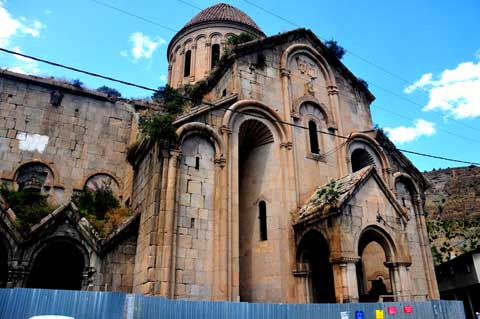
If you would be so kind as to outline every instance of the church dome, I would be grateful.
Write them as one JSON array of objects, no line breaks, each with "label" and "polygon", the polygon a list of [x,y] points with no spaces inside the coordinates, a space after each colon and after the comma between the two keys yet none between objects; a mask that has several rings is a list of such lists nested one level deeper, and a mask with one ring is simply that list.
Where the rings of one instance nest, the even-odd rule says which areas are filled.
[{"label": "church dome", "polygon": [[263,31],[259,27],[247,14],[240,10],[228,4],[222,3],[218,3],[203,10],[191,19],[182,29],[183,30],[200,24],[212,22],[230,22],[237,23],[245,25],[254,29],[263,35]]}]

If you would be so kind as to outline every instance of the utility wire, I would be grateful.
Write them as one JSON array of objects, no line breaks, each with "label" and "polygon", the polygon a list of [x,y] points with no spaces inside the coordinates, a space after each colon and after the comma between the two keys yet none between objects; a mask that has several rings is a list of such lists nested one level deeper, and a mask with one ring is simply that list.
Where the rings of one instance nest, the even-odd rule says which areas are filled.
[{"label": "utility wire", "polygon": [[179,31],[167,26],[158,23],[154,21],[136,14],[130,12],[125,10],[106,3],[98,0],[89,0],[91,1],[98,4],[103,6],[117,11],[130,16],[141,20],[148,23],[155,25],[164,29],[175,33]]},{"label": "utility wire", "polygon": [[[133,13],[98,0],[89,0],[91,1],[111,9],[118,11],[122,13],[139,19],[146,22],[176,33],[179,31],[157,23],[156,22]],[[345,51],[349,53],[369,64],[396,78],[425,92],[428,93],[428,91],[382,67],[360,56],[349,50]],[[296,27],[301,27],[300,25],[275,13],[248,0],[242,0],[249,4]],[[423,106],[394,92],[369,81],[374,86],[406,101],[423,108]],[[480,131],[480,129],[474,127],[466,124],[455,119],[451,118],[457,124],[473,130]],[[202,8],[183,0],[176,0],[184,4],[202,11]],[[435,113],[443,117],[439,111],[435,111],[431,110]],[[458,137],[462,137],[460,135],[449,133]],[[318,36],[321,39],[326,40],[326,38]],[[451,104],[448,101],[444,100],[447,104]],[[448,133],[448,131],[441,129],[443,131]],[[468,138],[464,139],[473,140]]]},{"label": "utility wire", "polygon": [[[429,95],[429,91],[394,73],[381,66],[376,63],[369,60],[359,55],[348,49],[344,48],[346,52],[366,63],[399,80],[407,84],[416,88]],[[296,27],[300,27],[299,25],[271,11],[248,0],[242,0],[245,2],[265,12],[286,22]],[[381,87],[377,85],[373,85],[381,89],[416,105],[418,105],[423,108],[423,106],[391,91]],[[474,127],[461,122],[453,118],[450,119],[454,121],[460,125],[473,130],[480,131],[480,129]],[[325,37],[318,37],[321,39],[323,39],[323,41],[327,41]],[[451,104],[446,100],[441,99],[449,105]],[[434,111],[435,113],[440,114],[438,111]]]},{"label": "utility wire", "polygon": [[[58,63],[43,59],[10,50],[4,48],[0,48],[0,51],[30,59],[47,64],[92,76],[134,87],[154,92],[162,93],[160,90],[141,85],[107,76]],[[277,123],[308,130],[309,128],[304,126],[280,120],[269,119],[257,114],[243,111],[232,110],[226,107],[224,107],[208,102],[191,98],[183,95],[178,95],[179,98],[197,103],[199,103],[214,107],[220,108],[235,113],[247,115],[265,120],[270,120]],[[480,166],[480,163],[455,159],[434,155],[397,148],[400,151],[416,155],[460,163],[469,164]],[[328,135],[344,139],[351,140],[351,137],[340,135],[335,133],[318,130],[317,132],[321,134]]]}]

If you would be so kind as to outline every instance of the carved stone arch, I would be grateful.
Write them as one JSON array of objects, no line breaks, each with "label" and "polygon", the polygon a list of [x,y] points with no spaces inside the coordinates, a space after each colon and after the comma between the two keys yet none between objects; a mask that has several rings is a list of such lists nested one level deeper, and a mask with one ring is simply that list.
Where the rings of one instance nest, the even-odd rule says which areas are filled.
[{"label": "carved stone arch", "polygon": [[[354,248],[356,249],[357,256],[361,256],[361,252],[366,246],[366,245],[372,241],[376,242],[383,248],[387,262],[395,261],[399,259],[400,253],[393,239],[395,237],[393,233],[384,228],[377,225],[372,224],[365,227],[360,233],[355,236],[355,244]],[[363,241],[361,240],[368,236],[367,240]]]},{"label": "carved stone arch", "polygon": [[291,60],[294,56],[302,53],[308,56],[316,62],[323,74],[327,82],[327,86],[336,86],[336,82],[333,73],[330,68],[327,62],[319,52],[312,47],[308,45],[304,44],[293,44],[284,51],[282,55],[281,62],[281,69],[288,69]]},{"label": "carved stone arch", "polygon": [[94,190],[99,189],[102,185],[99,184],[102,182],[106,182],[105,179],[110,179],[114,183],[114,187],[112,187],[113,194],[119,195],[122,189],[123,189],[123,185],[118,177],[110,171],[99,171],[88,175],[84,180],[82,185],[82,189],[87,189]]},{"label": "carved stone arch", "polygon": [[212,142],[215,147],[215,152],[217,157],[222,157],[224,153],[224,147],[222,139],[218,133],[210,126],[200,122],[191,122],[185,124],[178,128],[176,132],[182,142],[188,135],[193,134],[199,134],[208,138]]},{"label": "carved stone arch", "polygon": [[194,43],[194,40],[191,38],[187,38],[182,44],[183,49],[186,50],[187,50],[187,47],[190,46],[192,45],[190,44]]},{"label": "carved stone arch", "polygon": [[8,282],[8,272],[12,265],[13,257],[13,248],[10,242],[6,236],[0,234],[0,288],[6,287]]},{"label": "carved stone arch", "polygon": [[[45,258],[43,254],[52,252],[47,251],[58,245],[64,245],[74,247],[77,251],[71,251],[72,255],[78,253],[75,258],[80,257],[77,261],[83,262],[77,271],[79,276],[80,284],[79,290],[86,286],[84,273],[89,268],[91,255],[87,247],[86,247],[76,239],[68,236],[55,236],[43,241],[41,241],[33,247],[29,255],[26,255],[30,265],[30,273],[27,280],[27,287],[38,284],[38,277],[42,275],[42,269],[44,269]],[[61,254],[55,257],[60,258],[65,257]],[[72,261],[66,259],[67,263]],[[70,268],[65,270],[70,271]],[[54,274],[50,274],[51,277]]]},{"label": "carved stone arch", "polygon": [[401,180],[406,182],[411,187],[411,191],[412,189],[414,195],[418,196],[420,193],[419,187],[418,186],[415,182],[411,176],[405,173],[399,172],[397,172],[393,174],[394,185],[394,187],[397,182],[397,180]]},{"label": "carved stone arch", "polygon": [[[381,176],[387,177],[387,173],[391,167],[387,158],[378,142],[366,134],[357,132],[358,133],[351,133],[348,137],[349,141],[347,145],[347,151],[348,161],[350,161],[352,153],[355,150],[350,147],[356,142],[364,143],[367,147],[371,149],[380,162],[381,167],[377,167]],[[351,165],[349,165],[349,170],[351,170]]]},{"label": "carved stone arch", "polygon": [[210,41],[214,40],[214,38],[218,38],[220,40],[224,39],[223,38],[223,37],[222,33],[218,32],[211,32],[213,33],[209,34],[209,37]]},{"label": "carved stone arch", "polygon": [[268,121],[275,129],[275,130],[278,135],[280,143],[286,143],[286,136],[287,136],[285,127],[281,124],[282,120],[276,112],[267,105],[255,100],[243,100],[235,103],[230,106],[227,112],[225,112],[222,122],[222,126],[232,129],[236,118],[244,111],[250,114],[250,118],[258,118],[259,121],[264,120]]},{"label": "carved stone arch", "polygon": [[231,32],[229,32],[225,34],[224,37],[227,42],[229,38],[229,37],[234,36],[236,36],[236,34]]},{"label": "carved stone arch", "polygon": [[[36,160],[24,162],[19,165],[15,171],[13,178],[19,188],[23,188],[23,186],[30,186],[43,189],[43,187],[51,187],[56,184],[57,184],[58,176],[50,165],[43,161]],[[33,184],[31,185],[25,185],[27,184]],[[37,184],[39,185],[32,185]]]},{"label": "carved stone arch", "polygon": [[300,109],[306,104],[310,104],[317,108],[324,116],[326,124],[328,129],[338,129],[333,115],[329,108],[325,104],[320,102],[316,97],[309,95],[304,95],[294,101],[293,106],[293,111],[292,116],[298,119],[301,115]]},{"label": "carved stone arch", "polygon": [[205,38],[206,40],[207,36],[208,35],[201,33],[203,34],[200,34],[196,36],[194,41],[195,43],[196,45],[200,39]]}]

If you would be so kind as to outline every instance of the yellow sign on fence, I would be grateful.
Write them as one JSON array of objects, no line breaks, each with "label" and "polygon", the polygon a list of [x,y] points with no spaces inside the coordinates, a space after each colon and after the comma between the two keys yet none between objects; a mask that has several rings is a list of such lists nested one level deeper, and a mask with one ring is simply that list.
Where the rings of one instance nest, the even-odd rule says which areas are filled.
[{"label": "yellow sign on fence", "polygon": [[377,309],[376,312],[376,314],[375,319],[384,319],[384,311],[382,310]]}]

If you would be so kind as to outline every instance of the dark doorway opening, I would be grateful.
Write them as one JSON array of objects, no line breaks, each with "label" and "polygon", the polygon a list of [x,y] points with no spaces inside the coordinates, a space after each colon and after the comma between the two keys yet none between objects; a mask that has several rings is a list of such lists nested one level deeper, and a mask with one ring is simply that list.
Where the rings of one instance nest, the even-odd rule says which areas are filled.
[{"label": "dark doorway opening", "polygon": [[7,286],[8,276],[8,253],[7,246],[0,239],[0,288],[3,288]]},{"label": "dark doorway opening", "polygon": [[336,303],[333,272],[332,266],[329,260],[329,248],[327,242],[321,233],[315,231],[311,231],[302,238],[299,247],[299,254],[298,259],[305,269],[310,272],[310,288],[311,286],[310,298],[312,303]]},{"label": "dark doorway opening", "polygon": [[39,252],[34,262],[34,265],[30,274],[27,286],[29,288],[57,289],[74,290],[80,290],[82,287],[82,274],[85,267],[84,257],[79,248],[72,243],[67,241],[58,241],[48,245]]}]

